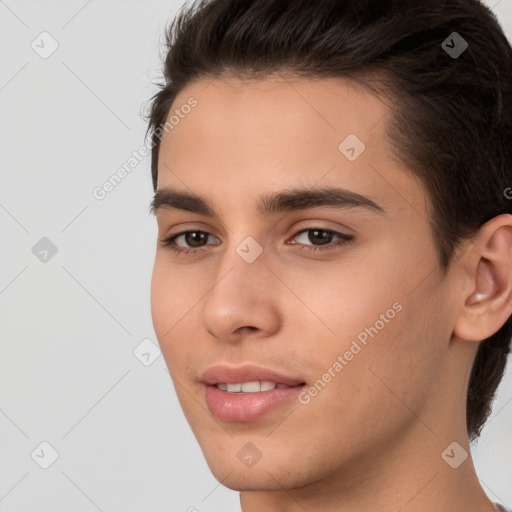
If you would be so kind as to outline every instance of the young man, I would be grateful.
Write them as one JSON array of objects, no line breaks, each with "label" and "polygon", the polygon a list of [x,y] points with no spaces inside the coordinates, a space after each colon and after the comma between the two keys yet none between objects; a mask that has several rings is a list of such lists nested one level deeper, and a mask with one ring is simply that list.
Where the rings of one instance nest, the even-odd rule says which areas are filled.
[{"label": "young man", "polygon": [[209,0],[182,10],[169,29],[164,84],[151,104],[152,169],[159,237],[152,283],[152,320],[183,411],[215,477],[227,488],[239,490],[242,511],[489,512],[500,509],[489,500],[479,482],[471,459],[469,441],[479,436],[506,365],[512,331],[512,49],[493,14],[477,0]]}]

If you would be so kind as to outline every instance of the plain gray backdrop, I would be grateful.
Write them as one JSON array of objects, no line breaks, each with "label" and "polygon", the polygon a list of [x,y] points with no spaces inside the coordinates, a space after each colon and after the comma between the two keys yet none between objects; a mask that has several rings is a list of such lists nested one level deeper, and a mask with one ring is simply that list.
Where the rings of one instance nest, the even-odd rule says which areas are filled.
[{"label": "plain gray backdrop", "polygon": [[[163,358],[159,353],[150,314],[150,281],[157,234],[156,222],[147,210],[152,196],[149,157],[135,163],[133,155],[143,145],[146,126],[139,112],[156,89],[153,83],[160,79],[164,27],[182,4],[182,0],[152,1],[91,0],[45,1],[0,0],[0,105],[1,175],[0,198],[0,512],[86,512],[239,511],[238,493],[222,487],[211,474],[179,406]],[[508,373],[499,390],[492,416],[473,452],[478,474],[489,498],[512,506],[512,374],[509,361]],[[512,38],[512,0],[489,0],[508,36]],[[99,199],[92,193],[123,165],[130,170],[117,186]]]}]

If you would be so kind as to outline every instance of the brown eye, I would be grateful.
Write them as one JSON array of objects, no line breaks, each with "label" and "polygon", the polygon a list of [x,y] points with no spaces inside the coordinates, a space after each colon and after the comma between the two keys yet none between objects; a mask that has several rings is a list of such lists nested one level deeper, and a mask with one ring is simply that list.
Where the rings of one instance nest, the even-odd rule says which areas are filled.
[{"label": "brown eye", "polygon": [[333,232],[325,230],[311,229],[313,230],[308,230],[309,234],[307,239],[312,242],[319,242],[320,246],[326,244],[332,241],[333,236]]},{"label": "brown eye", "polygon": [[[293,237],[298,239],[302,249],[315,251],[316,250],[330,250],[347,243],[353,240],[353,236],[330,230],[318,228],[309,228],[301,231]],[[336,237],[338,240],[333,241]]]},{"label": "brown eye", "polygon": [[[293,238],[303,237],[307,233],[306,239],[298,243],[293,241],[292,245],[299,245],[301,249],[312,251],[322,251],[333,250],[342,245],[347,244],[353,240],[354,236],[345,234],[331,230],[318,228],[301,229]],[[201,251],[203,246],[207,246],[208,237],[216,238],[206,232],[197,230],[190,230],[173,235],[166,239],[160,240],[164,245],[168,247],[174,252],[178,254],[183,253],[187,254]],[[176,243],[179,239],[183,239],[180,244]]]},{"label": "brown eye", "polygon": [[[160,240],[164,245],[169,247],[172,250],[177,253],[185,252],[186,253],[193,252],[200,249],[205,246],[209,236],[213,236],[206,232],[190,230],[179,233],[162,240]],[[180,244],[176,243],[180,238],[181,240]]]},{"label": "brown eye", "polygon": [[186,243],[191,247],[199,247],[203,245],[202,242],[207,241],[208,237],[207,233],[199,231],[190,231],[183,234],[184,239]]}]

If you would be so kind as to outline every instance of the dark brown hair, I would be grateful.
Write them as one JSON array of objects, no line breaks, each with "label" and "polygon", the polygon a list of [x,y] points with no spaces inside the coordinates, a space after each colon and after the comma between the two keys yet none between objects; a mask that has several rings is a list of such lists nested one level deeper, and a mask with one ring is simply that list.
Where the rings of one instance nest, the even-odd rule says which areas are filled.
[{"label": "dark brown hair", "polygon": [[[431,226],[438,252],[440,266],[445,274],[460,242],[473,236],[485,222],[502,213],[512,213],[512,202],[504,192],[512,183],[512,49],[493,12],[478,0],[197,0],[191,5],[185,4],[167,29],[164,81],[151,101],[148,116],[152,147],[152,177],[155,191],[157,186],[158,158],[162,128],[178,93],[194,80],[228,76],[264,79],[274,73],[313,78],[336,77],[354,80],[387,99],[392,110],[387,135],[397,157],[425,186],[431,200]],[[490,412],[495,393],[504,373],[512,335],[511,316],[496,333],[480,343],[470,378],[467,400],[467,429],[470,440],[477,438]],[[469,45],[460,56],[448,50],[461,47],[463,40]]]}]

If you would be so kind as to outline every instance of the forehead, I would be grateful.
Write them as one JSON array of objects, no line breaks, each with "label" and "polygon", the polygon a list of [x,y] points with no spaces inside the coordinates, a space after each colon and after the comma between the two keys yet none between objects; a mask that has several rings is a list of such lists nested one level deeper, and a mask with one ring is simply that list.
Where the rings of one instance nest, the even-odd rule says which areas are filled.
[{"label": "forehead", "polygon": [[[386,123],[381,123],[391,110],[383,101],[361,84],[345,79],[309,79],[273,75],[265,79],[244,79],[237,77],[228,77],[197,81],[183,89],[173,103],[172,111],[186,103],[191,96],[199,102],[185,125],[193,125],[197,137],[206,136],[213,129],[217,138],[227,136],[241,138],[253,137],[257,140],[274,140],[278,136],[277,142],[288,138],[311,141],[306,149],[312,150],[315,142],[317,146],[320,139],[325,141],[321,148],[332,147],[337,149],[339,142],[351,133],[356,133],[368,146],[376,146],[381,140]],[[172,134],[178,137],[184,129],[179,130],[178,125]]]},{"label": "forehead", "polygon": [[[396,203],[401,210],[411,208],[411,203],[402,199],[407,196],[422,204],[423,191],[407,170],[394,158],[386,137],[386,131],[392,112],[384,101],[357,82],[341,79],[304,79],[295,77],[275,76],[260,80],[231,77],[199,80],[184,88],[174,101],[169,116],[181,113],[179,122],[163,137],[160,150],[158,188],[168,185],[185,185],[195,193],[207,196],[213,193],[226,194],[228,189],[236,189],[246,197],[256,191],[269,192],[294,185],[303,186],[342,186],[379,199],[379,204]],[[192,98],[198,103],[193,109],[182,109]]]}]

